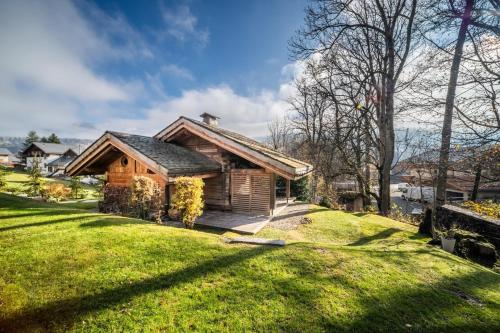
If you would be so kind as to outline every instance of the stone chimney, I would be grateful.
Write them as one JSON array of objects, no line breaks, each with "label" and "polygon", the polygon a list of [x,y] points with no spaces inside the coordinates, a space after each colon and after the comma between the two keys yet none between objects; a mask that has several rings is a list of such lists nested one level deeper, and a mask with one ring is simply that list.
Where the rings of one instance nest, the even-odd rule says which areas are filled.
[{"label": "stone chimney", "polygon": [[217,119],[221,119],[219,117],[209,114],[205,112],[199,116],[202,117],[204,123],[205,123],[212,126],[217,126],[218,124],[218,123]]}]

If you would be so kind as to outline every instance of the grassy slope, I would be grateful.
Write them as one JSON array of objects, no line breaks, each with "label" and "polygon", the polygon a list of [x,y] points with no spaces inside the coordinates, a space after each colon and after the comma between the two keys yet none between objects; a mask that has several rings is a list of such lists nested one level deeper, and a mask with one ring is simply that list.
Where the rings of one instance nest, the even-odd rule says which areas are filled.
[{"label": "grassy slope", "polygon": [[[11,171],[7,173],[6,178],[7,186],[9,187],[16,188],[22,191],[26,190],[27,184],[29,180],[28,173],[24,172],[16,171]],[[96,195],[95,187],[84,184],[82,184],[83,190],[87,191],[88,198],[92,198]],[[69,187],[70,182],[65,180],[54,178],[43,178],[48,183],[53,182],[57,183],[61,183]]]},{"label": "grassy slope", "polygon": [[[160,330],[237,331],[366,331],[498,331],[500,327],[500,276],[487,269],[426,245],[411,226],[375,216],[359,216],[317,208],[310,214],[315,222],[294,231],[263,230],[262,235],[287,238],[291,244],[283,248],[236,245],[227,245],[218,234],[165,227],[133,219],[102,215],[24,200],[0,194],[0,328],[31,331],[156,331]],[[463,292],[482,302],[483,306],[473,305],[456,295]]]}]

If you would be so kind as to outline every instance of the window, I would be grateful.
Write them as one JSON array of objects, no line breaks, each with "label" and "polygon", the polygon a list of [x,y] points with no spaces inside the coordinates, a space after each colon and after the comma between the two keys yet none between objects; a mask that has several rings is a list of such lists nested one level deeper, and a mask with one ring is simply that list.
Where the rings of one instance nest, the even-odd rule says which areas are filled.
[{"label": "window", "polygon": [[128,165],[128,160],[126,156],[125,156],[121,158],[121,164],[124,168],[125,167]]}]

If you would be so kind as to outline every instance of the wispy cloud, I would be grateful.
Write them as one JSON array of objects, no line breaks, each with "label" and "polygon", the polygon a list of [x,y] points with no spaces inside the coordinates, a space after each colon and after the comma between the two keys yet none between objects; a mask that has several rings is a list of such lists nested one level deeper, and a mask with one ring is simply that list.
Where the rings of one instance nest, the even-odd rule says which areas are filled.
[{"label": "wispy cloud", "polygon": [[[164,86],[169,78],[193,82],[197,80],[190,70],[170,62],[151,69],[155,74],[132,78],[110,77],[101,68],[120,62],[154,61],[160,63],[153,50],[140,33],[131,26],[121,13],[110,14],[102,12],[91,4],[66,1],[48,0],[42,3],[34,1],[0,2],[0,85],[0,135],[22,135],[31,129],[52,131],[61,136],[70,137],[97,138],[104,130],[118,130],[151,135],[181,115],[196,117],[205,111],[221,116],[221,125],[252,136],[266,135],[266,122],[286,112],[288,108],[286,97],[294,91],[287,79],[277,90],[263,90],[247,95],[239,94],[228,85],[218,84],[183,91],[179,96],[172,96]],[[162,15],[170,37],[182,41],[194,40],[197,44],[209,42],[208,31],[201,29],[196,18],[186,6],[172,10],[163,7]],[[294,73],[291,67],[284,70],[284,74]]]},{"label": "wispy cloud", "polygon": [[186,5],[182,5],[175,8],[168,8],[161,2],[160,9],[162,18],[166,26],[165,33],[166,35],[174,38],[181,42],[185,42],[191,40],[197,42],[200,47],[204,47],[208,44],[210,36],[208,29],[198,27],[198,18],[192,14],[190,8]]},{"label": "wispy cloud", "polygon": [[187,69],[183,67],[173,64],[169,64],[161,67],[161,72],[166,75],[172,76],[183,79],[191,81],[195,80],[194,79],[194,77],[191,72]]},{"label": "wispy cloud", "polygon": [[[95,69],[98,65],[121,58],[127,60],[138,57],[150,57],[138,33],[134,31],[122,16],[112,17],[99,12],[97,8],[79,8],[73,2],[49,0],[42,3],[38,1],[24,1],[0,2],[0,44],[3,48],[0,57],[0,133],[4,135],[14,135],[32,129],[52,129],[62,135],[78,135],[74,127],[89,118],[100,116],[92,110],[119,103],[132,103],[142,84],[137,80],[123,80],[119,78],[110,78]],[[91,14],[85,16],[86,10],[90,10]],[[89,20],[98,16],[99,20]]]}]

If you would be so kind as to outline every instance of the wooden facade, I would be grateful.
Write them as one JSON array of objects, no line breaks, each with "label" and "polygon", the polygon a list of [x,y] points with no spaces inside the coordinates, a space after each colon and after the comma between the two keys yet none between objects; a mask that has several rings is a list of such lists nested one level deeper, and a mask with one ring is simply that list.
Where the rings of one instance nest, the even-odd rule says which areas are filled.
[{"label": "wooden facade", "polygon": [[[276,157],[271,156],[269,150],[262,154],[257,150],[241,146],[242,136],[235,134],[234,140],[222,137],[215,131],[211,135],[207,129],[196,128],[196,123],[182,117],[167,128],[173,128],[154,137],[142,137],[124,133],[107,132],[94,143],[66,168],[69,175],[73,175],[98,173],[104,171],[107,176],[107,182],[114,186],[129,186],[135,175],[147,176],[155,180],[165,191],[165,204],[168,206],[175,189],[173,185],[177,177],[185,175],[203,178],[205,184],[204,189],[205,206],[209,209],[229,210],[240,213],[272,215],[276,204],[276,178],[278,174],[287,179],[287,197],[290,193],[288,180],[300,178],[310,169],[310,165],[296,160],[288,160],[280,153],[276,152]],[[184,166],[183,155],[199,156],[198,161]],[[157,154],[168,145],[174,150],[183,150],[183,154],[170,153],[169,149],[161,156]],[[201,172],[200,170],[213,163],[217,170],[212,167],[209,172]],[[255,146],[255,141],[247,140]],[[179,163],[169,163],[173,161],[179,161]],[[149,142],[145,148],[144,142]],[[157,147],[152,150],[147,147]],[[199,163],[200,159],[206,162]]]},{"label": "wooden facade", "polygon": [[121,186],[130,186],[131,183],[134,176],[145,176],[154,180],[163,188],[165,187],[166,181],[164,177],[147,168],[146,166],[127,154],[122,154],[108,165],[106,172],[106,181],[112,185]]}]

